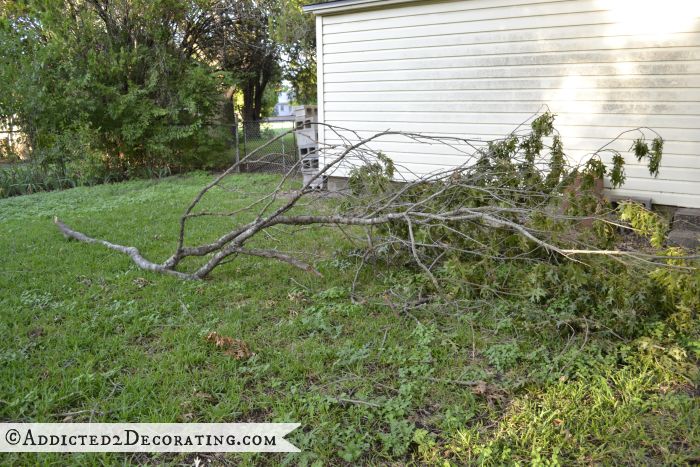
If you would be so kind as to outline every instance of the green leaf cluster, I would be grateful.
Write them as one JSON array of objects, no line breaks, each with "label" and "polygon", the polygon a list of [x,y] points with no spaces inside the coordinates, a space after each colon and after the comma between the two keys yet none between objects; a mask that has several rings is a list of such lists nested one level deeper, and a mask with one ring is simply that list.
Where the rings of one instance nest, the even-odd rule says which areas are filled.
[{"label": "green leaf cluster", "polygon": [[27,135],[33,156],[45,164],[65,165],[85,157],[102,165],[103,169],[119,178],[131,176],[139,171],[163,168],[178,170],[206,165],[207,156],[223,148],[224,133],[209,126],[219,110],[222,76],[200,61],[181,43],[185,18],[192,14],[197,2],[174,0],[155,1],[79,2],[9,1],[0,15],[0,47],[4,52],[4,62],[0,69],[0,115],[12,117]]}]

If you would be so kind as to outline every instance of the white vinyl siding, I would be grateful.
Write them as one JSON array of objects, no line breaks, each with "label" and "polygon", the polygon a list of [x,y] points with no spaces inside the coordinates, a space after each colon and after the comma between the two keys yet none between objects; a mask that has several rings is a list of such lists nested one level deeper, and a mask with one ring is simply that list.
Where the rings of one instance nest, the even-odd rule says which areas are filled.
[{"label": "white vinyl siding", "polygon": [[[316,19],[319,54],[319,115],[322,122],[356,130],[362,137],[387,129],[462,137],[486,141],[504,136],[546,106],[554,113],[568,154],[579,161],[627,129],[650,126],[666,140],[661,172],[655,179],[627,151],[637,134],[625,134],[613,147],[624,152],[627,160],[627,183],[616,194],[652,199],[656,203],[700,208],[700,0],[454,0],[450,1],[419,1],[333,14],[325,12]],[[390,135],[372,144],[394,159],[408,173],[421,174],[464,163],[471,148],[421,144]],[[330,131],[322,127],[320,139],[327,144],[340,142]]]}]

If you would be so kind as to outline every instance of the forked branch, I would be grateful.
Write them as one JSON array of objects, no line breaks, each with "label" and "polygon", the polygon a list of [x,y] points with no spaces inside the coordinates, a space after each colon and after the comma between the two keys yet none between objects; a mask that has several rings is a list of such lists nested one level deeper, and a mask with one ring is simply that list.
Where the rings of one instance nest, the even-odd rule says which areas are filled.
[{"label": "forked branch", "polygon": [[[433,270],[447,254],[474,254],[502,259],[527,257],[534,258],[558,257],[564,259],[586,255],[602,255],[649,262],[657,257],[641,251],[606,250],[587,243],[579,228],[597,222],[614,230],[623,225],[608,211],[601,211],[600,194],[586,187],[592,177],[600,178],[607,172],[598,152],[590,160],[598,161],[581,167],[569,166],[549,113],[536,118],[529,132],[512,134],[487,144],[463,138],[430,136],[394,131],[386,131],[362,137],[352,130],[325,125],[333,141],[320,149],[320,171],[300,189],[282,196],[285,183],[299,167],[294,167],[272,191],[243,209],[230,213],[196,211],[197,206],[211,190],[237,171],[240,165],[286,134],[276,137],[229,168],[200,190],[180,217],[177,245],[172,255],[161,264],[146,259],[136,247],[120,245],[91,237],[70,228],[58,219],[53,220],[64,236],[83,242],[96,243],[128,255],[139,268],[185,279],[204,279],[219,265],[238,255],[247,255],[281,261],[307,272],[320,274],[312,265],[276,248],[248,248],[245,244],[263,232],[286,226],[340,226],[375,227],[367,240],[369,250],[377,245],[391,245],[406,252],[440,290]],[[463,163],[457,167],[420,174],[396,165],[382,153],[371,148],[373,142],[385,138],[405,139],[413,144],[442,145],[449,151],[463,153]],[[191,218],[224,215],[234,218],[257,207],[253,220],[240,223],[214,241],[193,246],[186,245],[187,223]],[[328,175],[349,177],[351,189],[344,192],[342,202],[325,203],[336,208],[334,213],[321,213],[324,203],[309,207],[302,200],[318,200],[319,196],[309,188],[315,181]],[[186,257],[206,257],[204,263],[190,273],[176,270]],[[572,216],[562,204],[584,204],[590,212]],[[518,247],[509,238],[514,235],[522,239]],[[544,143],[546,137],[554,137],[551,146]],[[619,167],[615,167],[615,176],[620,178]],[[590,210],[591,201],[599,207]]]}]

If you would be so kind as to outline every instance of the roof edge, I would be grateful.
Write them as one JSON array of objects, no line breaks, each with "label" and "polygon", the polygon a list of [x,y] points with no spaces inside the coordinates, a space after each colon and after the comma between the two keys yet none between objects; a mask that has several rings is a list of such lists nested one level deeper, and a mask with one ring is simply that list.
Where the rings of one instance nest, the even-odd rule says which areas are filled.
[{"label": "roof edge", "polygon": [[382,6],[388,6],[401,3],[410,3],[418,0],[336,0],[331,2],[319,3],[303,6],[302,9],[305,13],[311,13],[318,15],[330,14],[347,11],[365,9]]}]

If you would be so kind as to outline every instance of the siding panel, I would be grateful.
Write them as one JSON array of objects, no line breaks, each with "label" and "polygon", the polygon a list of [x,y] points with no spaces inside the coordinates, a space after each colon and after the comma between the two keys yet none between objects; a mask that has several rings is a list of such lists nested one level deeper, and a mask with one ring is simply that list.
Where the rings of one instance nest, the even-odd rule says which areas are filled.
[{"label": "siding panel", "polygon": [[329,72],[325,74],[325,82],[332,83],[375,82],[400,80],[407,81],[452,80],[462,80],[492,78],[531,78],[538,77],[545,78],[575,76],[631,77],[649,75],[654,76],[696,74],[700,74],[700,61],[676,61],[674,62],[654,62],[650,63],[636,62],[619,62],[608,64],[575,63],[566,65],[562,64],[556,64],[532,66],[527,65],[521,66],[497,67],[442,68],[390,71],[367,71]]},{"label": "siding panel", "polygon": [[[540,89],[555,89],[564,85],[565,78],[524,78],[457,80],[453,79],[441,80],[409,81],[378,81],[347,83],[326,83],[326,92],[375,91],[412,91],[451,90]],[[700,88],[700,75],[662,75],[648,76],[633,77],[589,77],[580,80],[576,87],[578,89],[606,89],[629,88],[647,89],[654,88]]]},{"label": "siding panel", "polygon": [[595,65],[601,63],[674,61],[700,61],[700,50],[696,47],[659,47],[654,49],[634,49],[586,50],[562,52],[549,52],[525,54],[503,54],[464,56],[452,56],[422,59],[386,60],[359,62],[346,62],[328,63],[325,67],[326,73],[358,71],[418,70],[440,68],[464,68],[490,66],[495,67],[555,65],[565,65],[583,63]]},{"label": "siding panel", "polygon": [[[579,14],[603,11],[607,11],[597,6],[594,0],[580,1],[573,1],[525,4],[509,6],[502,6],[497,9],[497,16],[500,21],[511,19],[520,20],[528,17],[559,16],[570,14]],[[474,23],[487,24],[494,19],[494,10],[490,8],[482,8],[457,11],[429,13],[421,15],[410,15],[395,17],[390,20],[391,29],[429,26],[434,25],[444,26],[448,24],[461,24]],[[367,31],[375,31],[379,28],[388,26],[385,17],[347,23],[327,25],[323,34],[338,34]]]},{"label": "siding panel", "polygon": [[[465,100],[470,101],[494,102],[505,101],[520,101],[539,102],[543,104],[553,101],[561,101],[565,104],[572,104],[567,109],[581,107],[576,105],[582,101],[605,102],[666,102],[692,103],[696,105],[700,102],[700,92],[699,88],[673,89],[636,89],[632,90],[624,89],[579,89],[578,84],[581,80],[577,78],[571,79],[572,83],[564,83],[561,88],[555,88],[544,90],[533,90],[529,89],[519,90],[515,87],[510,90],[493,90],[486,92],[479,90],[465,90],[455,91],[451,90],[411,91],[394,91],[334,92],[325,94],[325,102],[353,102],[362,101],[411,102],[461,101]],[[561,109],[551,108],[556,112]],[[421,110],[419,105],[416,110]]]},{"label": "siding panel", "polygon": [[[612,30],[603,34],[599,25],[567,25],[542,29],[529,29],[510,31],[493,31],[448,35],[439,35],[422,37],[418,46],[413,38],[406,38],[388,39],[362,42],[362,47],[364,51],[388,50],[404,50],[408,48],[431,48],[450,47],[462,45],[496,43],[517,43],[550,40],[577,39],[584,39],[606,37],[610,43],[624,44],[629,41],[647,41],[651,39],[659,39],[659,34],[632,34],[624,30]],[[327,53],[349,53],[358,51],[356,42],[343,42],[327,44]],[[694,26],[680,25],[685,30],[676,32],[672,38],[664,38],[664,42],[675,40],[680,41],[684,40],[686,36],[694,34]]]},{"label": "siding panel", "polygon": [[412,37],[418,38],[449,34],[461,34],[497,31],[508,31],[571,26],[599,24],[604,25],[612,25],[615,20],[608,11],[593,11],[589,12],[578,12],[555,15],[549,15],[509,18],[495,16],[494,19],[474,22],[449,23],[449,15],[445,15],[445,24],[429,24],[411,27],[395,28],[391,20],[386,20],[383,27],[367,31],[338,32],[331,34],[324,34],[324,43],[328,44],[354,42],[375,41]]},{"label": "siding panel", "polygon": [[[455,111],[451,112],[434,112],[437,115],[429,115],[435,123],[482,124],[493,124],[506,125],[512,129],[512,122],[528,122],[532,120],[532,113],[465,113]],[[657,129],[695,129],[700,128],[700,115],[635,115],[624,116],[626,124],[632,126],[648,126]],[[580,126],[583,122],[590,126],[614,127],[619,123],[620,115],[600,114],[593,115],[583,114],[559,113],[556,120],[557,127]],[[398,112],[381,111],[375,113],[384,121],[390,121],[394,123],[424,123],[427,115],[433,112]],[[326,117],[333,121],[360,122],[366,122],[366,112],[358,111],[337,112],[326,110]]]},{"label": "siding panel", "polygon": [[[471,44],[450,46],[428,47],[365,51],[329,54],[325,63],[346,63],[372,61],[401,60],[460,56],[458,57],[489,55],[498,55],[557,52],[618,50],[622,42],[626,42],[627,48],[644,49],[654,48],[659,46],[658,38],[650,37],[645,39],[635,38],[624,38],[619,41],[604,37],[566,39],[510,42],[499,43]],[[684,35],[679,34],[664,42],[664,48],[673,47],[695,47],[700,45],[700,33],[689,33]]]},{"label": "siding panel", "polygon": [[[683,102],[615,102],[579,101],[580,106],[589,109],[594,106],[600,114],[629,114],[633,116],[637,114],[654,115],[661,117],[668,115],[698,115],[700,108],[697,103]],[[429,113],[434,112],[444,113],[457,112],[475,112],[481,114],[504,113],[520,113],[533,114],[541,108],[542,103],[525,101],[515,102],[499,102],[493,101],[481,102],[452,100],[443,102],[424,102],[419,104],[421,112]],[[371,112],[416,112],[416,102],[397,101],[399,102],[353,101],[355,102],[326,102],[327,111],[343,111],[350,112],[354,111]],[[559,108],[564,108],[565,101],[548,101],[549,105]],[[565,112],[569,114],[581,114],[573,109]],[[590,111],[584,113],[591,115]]]}]

